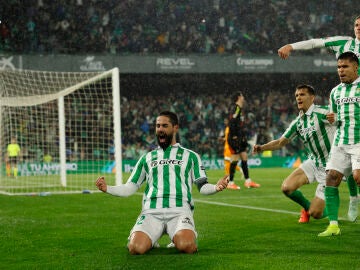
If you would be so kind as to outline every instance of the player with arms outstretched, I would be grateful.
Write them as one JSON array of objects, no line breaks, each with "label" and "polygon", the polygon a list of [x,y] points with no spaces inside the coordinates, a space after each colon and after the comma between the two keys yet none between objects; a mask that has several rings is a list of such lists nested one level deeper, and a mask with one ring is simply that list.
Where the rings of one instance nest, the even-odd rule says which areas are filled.
[{"label": "player with arms outstretched", "polygon": [[179,124],[177,115],[169,111],[163,111],[156,119],[156,135],[159,146],[158,148],[145,154],[139,159],[126,184],[117,186],[107,186],[104,177],[99,177],[96,182],[98,189],[112,195],[124,197],[134,194],[142,184],[146,184],[142,202],[142,210],[135,224],[130,233],[128,247],[130,254],[143,254],[150,250],[163,234],[168,234],[176,249],[182,252],[191,254],[197,252],[197,234],[193,216],[194,202],[192,196],[192,185],[195,184],[202,195],[210,195],[226,189],[228,182],[228,177],[226,176],[219,180],[216,185],[208,183],[206,173],[198,154],[181,146],[176,140]]}]

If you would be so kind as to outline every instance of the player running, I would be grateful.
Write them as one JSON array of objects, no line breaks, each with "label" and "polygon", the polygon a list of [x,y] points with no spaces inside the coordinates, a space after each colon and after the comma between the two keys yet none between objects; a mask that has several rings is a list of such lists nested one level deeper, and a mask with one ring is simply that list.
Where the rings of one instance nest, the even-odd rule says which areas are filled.
[{"label": "player running", "polygon": [[[253,153],[258,153],[268,150],[277,150],[283,147],[296,137],[300,138],[304,145],[308,153],[308,159],[304,162],[283,181],[281,189],[284,194],[302,207],[299,223],[308,223],[310,216],[317,219],[327,216],[325,205],[325,197],[324,193],[326,178],[325,166],[327,161],[336,127],[335,125],[330,124],[326,118],[329,111],[328,106],[319,106],[314,104],[315,96],[315,92],[312,86],[303,84],[296,87],[295,96],[298,107],[300,111],[298,116],[290,125],[279,139],[274,140],[262,145],[254,145],[253,149]],[[299,189],[303,185],[312,183],[317,181],[318,183],[314,198],[311,203],[303,194]]]},{"label": "player running", "polygon": [[341,83],[332,89],[330,95],[330,107],[332,112],[328,116],[329,122],[335,122],[337,127],[335,136],[328,163],[326,168],[328,171],[326,182],[325,196],[329,219],[329,225],[325,231],[318,235],[324,237],[336,235],[340,235],[340,229],[338,225],[339,193],[338,188],[344,175],[348,176],[352,173],[357,184],[360,185],[360,78],[358,74],[359,60],[357,56],[352,52],[345,52],[339,56],[337,63],[338,73]]}]

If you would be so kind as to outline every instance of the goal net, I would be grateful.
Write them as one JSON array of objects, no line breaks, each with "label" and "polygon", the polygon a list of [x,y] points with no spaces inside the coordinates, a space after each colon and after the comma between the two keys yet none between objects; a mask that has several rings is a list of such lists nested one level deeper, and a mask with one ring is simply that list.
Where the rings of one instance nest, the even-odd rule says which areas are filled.
[{"label": "goal net", "polygon": [[[0,147],[1,154],[0,165],[0,194],[41,194],[77,192],[89,192],[96,190],[95,181],[98,176],[107,174],[108,184],[121,184],[122,178],[120,104],[119,73],[118,67],[102,73],[78,72],[50,72],[26,70],[6,70],[0,71]],[[8,146],[12,142],[20,146],[20,153],[16,159]]]}]

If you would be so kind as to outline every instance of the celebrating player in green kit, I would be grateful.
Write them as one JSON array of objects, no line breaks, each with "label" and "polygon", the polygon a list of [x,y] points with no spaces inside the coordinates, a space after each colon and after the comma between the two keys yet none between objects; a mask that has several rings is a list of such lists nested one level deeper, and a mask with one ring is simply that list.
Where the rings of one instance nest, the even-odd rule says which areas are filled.
[{"label": "celebrating player in green kit", "polygon": [[[320,106],[314,104],[315,96],[315,91],[313,87],[305,84],[301,84],[296,87],[295,96],[299,111],[298,117],[293,121],[280,138],[271,141],[262,145],[253,145],[253,153],[258,153],[269,150],[277,150],[283,147],[297,137],[303,142],[308,154],[308,158],[300,167],[295,170],[284,180],[281,188],[284,194],[289,198],[298,204],[303,207],[299,221],[299,223],[308,223],[311,216],[317,219],[327,216],[325,205],[325,197],[324,192],[325,188],[326,176],[325,168],[333,139],[336,127],[335,125],[330,123],[326,118],[329,111],[328,106]],[[314,199],[310,202],[303,194],[300,190],[300,186],[314,182],[318,183]]]},{"label": "celebrating player in green kit", "polygon": [[348,176],[352,173],[354,178],[358,185],[360,185],[360,78],[358,74],[359,60],[355,53],[349,51],[341,54],[338,58],[337,65],[338,73],[341,83],[332,89],[330,95],[330,109],[333,113],[329,113],[327,117],[328,121],[337,123],[337,127],[327,166],[327,172],[325,194],[326,207],[328,212],[328,216],[330,224],[325,231],[318,235],[322,237],[331,236],[340,234],[340,229],[338,225],[339,193],[338,188],[344,175]]},{"label": "celebrating player in green kit", "polygon": [[156,135],[159,146],[158,148],[145,154],[139,159],[126,184],[117,186],[107,186],[104,177],[99,177],[96,182],[98,189],[112,195],[124,197],[134,194],[142,184],[146,184],[142,202],[142,211],[130,233],[128,247],[130,254],[143,254],[150,250],[163,234],[168,234],[174,245],[180,252],[193,253],[197,251],[196,239],[197,235],[193,216],[194,202],[192,196],[192,185],[195,184],[202,195],[210,195],[226,189],[228,182],[228,176],[223,177],[215,185],[208,183],[206,173],[198,154],[181,146],[176,140],[179,124],[177,115],[169,111],[163,111],[156,119]]},{"label": "celebrating player in green kit", "polygon": [[[327,48],[336,54],[336,58],[342,53],[348,51],[354,52],[359,58],[360,54],[360,16],[357,16],[354,21],[354,30],[355,38],[347,36],[335,36],[331,37],[323,38],[312,39],[284,45],[278,50],[278,54],[281,58],[286,59],[290,56],[291,51],[298,50],[307,50],[315,48]],[[350,221],[355,221],[358,215],[358,204],[360,200],[358,193],[358,189],[356,184],[352,175],[347,178],[348,189],[349,187],[350,199],[348,213],[348,217]],[[360,75],[360,69],[359,72]]]}]

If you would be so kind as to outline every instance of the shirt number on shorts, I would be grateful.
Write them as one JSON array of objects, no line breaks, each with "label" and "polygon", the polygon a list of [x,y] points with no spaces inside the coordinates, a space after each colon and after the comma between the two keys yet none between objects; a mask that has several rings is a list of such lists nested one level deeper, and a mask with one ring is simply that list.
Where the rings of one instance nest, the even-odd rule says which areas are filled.
[{"label": "shirt number on shorts", "polygon": [[143,224],[144,218],[145,220],[145,216],[143,215],[139,217],[137,221],[137,225],[139,225]]}]

